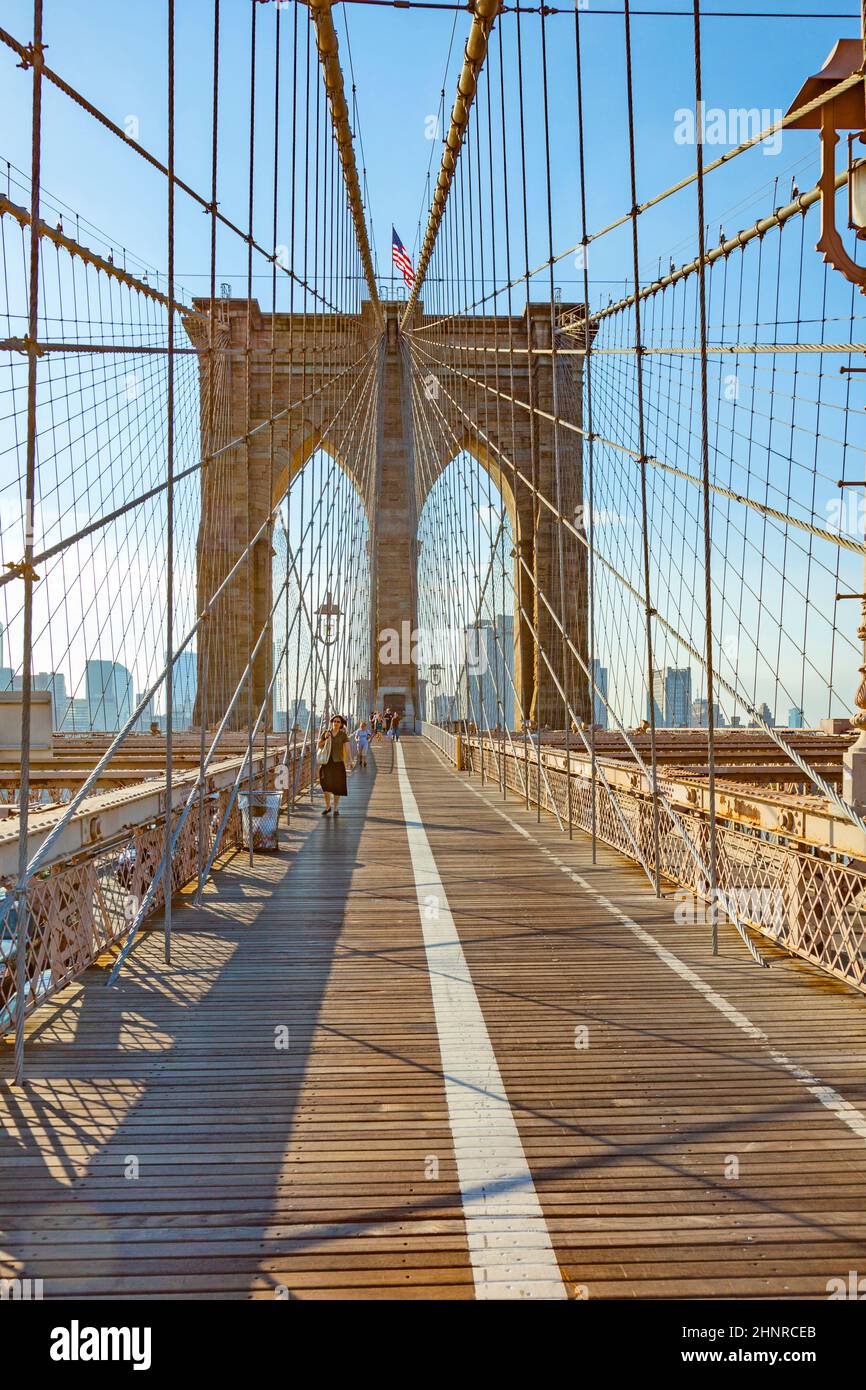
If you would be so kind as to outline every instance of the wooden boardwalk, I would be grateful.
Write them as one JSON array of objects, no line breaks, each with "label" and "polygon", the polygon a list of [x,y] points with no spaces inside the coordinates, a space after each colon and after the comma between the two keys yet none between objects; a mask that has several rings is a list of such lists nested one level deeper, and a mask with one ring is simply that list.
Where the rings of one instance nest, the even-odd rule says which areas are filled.
[{"label": "wooden boardwalk", "polygon": [[[828,1280],[866,1269],[866,1003],[847,987],[774,952],[770,971],[758,969],[729,927],[713,960],[706,925],[677,925],[671,900],[655,901],[639,869],[602,847],[593,867],[589,844],[447,767],[436,751],[416,737],[401,744],[405,770],[388,771],[389,747],[377,748],[378,768],[353,775],[346,812],[335,822],[307,805],[294,818],[281,855],[234,859],[217,873],[201,907],[176,910],[173,965],[164,966],[160,930],[146,932],[113,990],[98,967],[30,1020],[26,1092],[11,1089],[12,1047],[0,1048],[0,1276],[42,1278],[45,1297],[367,1298],[580,1297],[826,1297]],[[407,812],[407,788],[423,828]]]}]

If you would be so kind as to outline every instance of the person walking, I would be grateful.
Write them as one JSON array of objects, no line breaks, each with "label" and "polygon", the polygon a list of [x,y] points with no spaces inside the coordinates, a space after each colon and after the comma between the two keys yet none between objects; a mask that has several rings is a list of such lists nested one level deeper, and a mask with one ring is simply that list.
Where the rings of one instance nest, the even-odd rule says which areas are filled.
[{"label": "person walking", "polygon": [[347,795],[347,769],[350,769],[350,741],[346,729],[346,719],[336,714],[332,717],[329,730],[323,729],[317,744],[318,749],[322,755],[319,764],[319,779],[325,801],[325,808],[321,814],[325,816],[331,813],[331,802],[333,798],[333,815],[339,815],[339,799]]},{"label": "person walking", "polygon": [[385,713],[386,736],[390,749],[390,763],[388,771],[393,773],[395,765],[395,745],[398,740],[398,736],[400,717],[396,710],[392,712],[389,708]]},{"label": "person walking", "polygon": [[358,751],[358,763],[360,767],[367,768],[367,753],[371,736],[366,721],[362,721],[353,735],[353,740]]}]

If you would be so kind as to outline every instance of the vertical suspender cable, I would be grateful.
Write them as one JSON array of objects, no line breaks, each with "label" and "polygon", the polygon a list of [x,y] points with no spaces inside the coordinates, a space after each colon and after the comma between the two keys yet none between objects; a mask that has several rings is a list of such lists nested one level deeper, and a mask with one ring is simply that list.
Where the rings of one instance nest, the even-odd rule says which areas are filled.
[{"label": "vertical suspender cable", "polygon": [[511,446],[509,451],[511,456],[512,494],[514,501],[514,535],[513,539],[516,565],[515,653],[520,652],[521,664],[515,701],[519,706],[523,736],[524,770],[524,791],[528,809],[528,783],[525,773],[528,762],[527,737],[527,712],[522,702],[526,687],[525,672],[523,668],[524,648],[522,637],[523,625],[523,567],[520,562],[521,546],[523,539],[520,509],[517,504],[518,495],[515,404],[514,347],[513,328],[508,173],[504,69],[502,28],[499,29],[499,78],[502,151],[504,225],[505,231],[509,378]]},{"label": "vertical suspender cable", "polygon": [[[292,134],[290,188],[291,202],[291,220],[289,246],[289,262],[292,273],[289,283],[289,326],[287,363],[288,379],[287,391],[291,393],[294,368],[294,344],[295,334],[294,317],[295,255],[297,98],[298,44],[297,38],[298,9],[295,5],[293,13],[292,60]],[[300,723],[297,717],[297,684],[298,672],[296,669],[294,712],[291,727],[292,746],[290,782],[286,802],[286,820],[289,825],[297,787],[297,776],[304,770],[295,762],[298,757],[294,727]],[[287,482],[285,535],[288,569],[289,563],[291,528],[291,499],[293,466],[290,425],[287,421],[286,430]],[[287,579],[285,594],[286,647],[285,652],[285,690],[284,688],[287,745],[290,731],[289,716],[290,703],[289,692],[290,679],[289,674],[289,583]],[[300,664],[300,636],[301,622],[299,617],[298,626],[298,669]]]},{"label": "vertical suspender cable", "polygon": [[168,0],[167,68],[168,72],[168,179],[167,252],[168,286],[167,401],[166,405],[167,455],[166,579],[167,589],[166,618],[166,736],[165,755],[166,781],[165,804],[164,898],[164,952],[166,964],[171,961],[172,855],[172,819],[174,651],[173,631],[174,615],[174,326],[175,306],[174,265],[174,201],[175,191],[174,166],[174,0]]},{"label": "vertical suspender cable", "polygon": [[641,489],[641,502],[646,642],[647,646],[648,702],[651,743],[651,795],[654,854],[654,876],[656,895],[660,894],[659,814],[657,776],[655,687],[652,631],[653,610],[651,599],[646,473],[647,466],[643,382],[643,347],[641,335],[641,306],[639,290],[638,218],[637,199],[631,39],[630,26],[630,0],[625,0],[624,6],[630,172],[633,269],[635,292],[635,354]]},{"label": "vertical suspender cable", "polygon": [[698,286],[700,326],[701,436],[703,493],[703,519],[705,602],[705,654],[707,681],[709,843],[710,894],[712,933],[712,951],[715,956],[718,952],[717,872],[718,867],[715,792],[715,739],[711,553],[711,505],[709,475],[707,339],[705,266],[703,138],[702,123],[703,102],[702,89],[700,17],[700,0],[693,0],[696,122],[697,214],[698,222]]},{"label": "vertical suspender cable", "polygon": [[41,112],[43,55],[42,36],[42,0],[34,0],[33,44],[30,56],[33,72],[31,137],[31,180],[28,341],[27,429],[24,537],[24,571],[21,766],[19,802],[18,875],[16,937],[15,1083],[24,1084],[24,1028],[28,926],[28,905],[25,879],[28,859],[31,724],[32,716],[32,658],[34,519],[35,515],[37,356],[40,245],[39,240],[41,162]]},{"label": "vertical suspender cable", "polygon": [[251,542],[253,536],[250,433],[252,417],[251,386],[252,362],[252,280],[256,73],[256,27],[257,5],[253,3],[251,7],[250,91],[248,227],[245,381],[245,409],[246,413],[245,442],[247,532],[248,551],[246,560],[248,656],[247,687],[248,763],[248,808],[247,823],[249,842],[249,861],[251,868],[254,862],[253,805],[254,783],[253,756],[253,686],[254,680],[253,649],[255,582],[253,549]]},{"label": "vertical suspender cable", "polygon": [[[269,378],[269,456],[267,504],[269,511],[274,507],[275,391],[277,268],[278,194],[279,159],[280,71],[280,6],[275,13],[274,134],[273,209],[272,231],[273,253],[271,291],[272,295]],[[264,741],[262,783],[263,793],[268,791],[268,735],[273,723],[274,698],[270,696],[262,723]],[[274,675],[272,668],[274,651],[273,626],[271,622],[270,640],[266,644],[266,689],[270,689]],[[268,568],[272,569],[273,537],[273,521],[268,527],[266,556]],[[289,581],[287,569],[286,586],[287,594]]]},{"label": "vertical suspender cable", "polygon": [[542,776],[540,708],[541,698],[540,609],[538,595],[539,506],[537,501],[539,484],[535,417],[533,332],[530,308],[530,281],[526,163],[522,39],[520,19],[521,7],[517,0],[516,11],[520,143],[521,155],[521,187],[522,195],[526,334],[527,390],[530,421],[529,432],[530,448],[532,507],[532,606],[534,655],[533,698],[530,713],[535,735],[536,787],[536,811],[539,824],[541,819],[541,794]]},{"label": "vertical suspender cable", "polygon": [[[502,796],[506,800],[506,773],[505,750],[508,722],[506,718],[507,682],[507,664],[499,649],[497,603],[494,577],[492,588],[493,605],[493,628],[496,665],[497,719],[498,733],[498,772]],[[497,302],[496,279],[497,257],[495,203],[493,173],[493,144],[492,79],[488,68],[487,95],[488,166],[488,190],[490,202],[491,251],[494,310]],[[493,315],[494,335],[494,361],[496,365],[496,379],[499,380],[499,339],[498,334],[499,312]],[[502,439],[501,399],[498,392],[495,399],[495,417],[497,438]],[[500,535],[504,532],[506,509],[504,493],[500,485]],[[505,616],[505,582],[503,557],[503,570],[500,587],[499,611]],[[501,29],[497,34],[501,71]],[[488,495],[493,479],[488,469]],[[503,623],[503,638],[506,630]]]},{"label": "vertical suspender cable", "polygon": [[585,529],[588,521],[588,575],[587,598],[589,614],[589,663],[591,676],[589,696],[590,704],[591,822],[592,856],[593,864],[597,858],[597,778],[595,698],[595,685],[598,668],[595,653],[594,494],[594,446],[591,367],[592,331],[590,321],[586,200],[586,180],[579,0],[575,0],[575,32],[578,130],[580,165],[580,186],[585,345],[584,366],[587,405],[586,434],[588,461],[588,519],[586,504],[583,509],[582,523]]},{"label": "vertical suspender cable", "polygon": [[[550,358],[554,443],[555,495],[557,514],[562,515],[562,489],[559,420],[558,363],[556,342],[557,330],[555,313],[553,232],[552,217],[552,194],[550,170],[550,148],[548,75],[545,12],[541,7],[541,45],[548,238],[551,354]],[[561,624],[560,639],[563,716],[565,735],[566,811],[569,838],[573,838],[570,747],[569,697],[571,689],[570,672],[572,667],[566,641],[567,621],[563,526],[558,522],[556,528],[560,618]]]},{"label": "vertical suspender cable", "polygon": [[[214,0],[213,43],[212,150],[210,228],[210,295],[208,329],[208,385],[206,443],[206,456],[212,455],[215,446],[214,429],[214,413],[216,370],[214,335],[216,310],[216,249],[218,138],[219,38],[220,0]],[[205,850],[206,823],[205,818],[206,783],[203,773],[206,751],[206,735],[209,713],[208,689],[210,665],[212,622],[208,614],[199,643],[203,659],[198,665],[199,684],[198,707],[200,728],[199,745],[198,869],[198,894],[203,889],[203,870],[207,857]],[[208,494],[203,487],[202,521],[206,545],[208,540],[208,528],[204,513],[207,504],[209,524],[220,524],[213,508],[204,501]],[[209,490],[212,497],[215,490],[215,480],[211,476]]]}]

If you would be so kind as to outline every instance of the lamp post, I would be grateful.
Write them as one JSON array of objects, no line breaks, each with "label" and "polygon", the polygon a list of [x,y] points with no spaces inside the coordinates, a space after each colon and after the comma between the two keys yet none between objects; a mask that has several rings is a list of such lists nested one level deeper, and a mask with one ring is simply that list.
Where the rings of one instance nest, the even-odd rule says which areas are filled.
[{"label": "lamp post", "polygon": [[[866,91],[863,74],[866,63],[866,4],[861,7],[861,38],[838,40],[820,71],[806,80],[788,111],[789,115],[852,77],[860,77],[842,93],[818,106],[815,110],[793,121],[788,129],[811,129],[820,131],[821,169],[819,182],[821,214],[820,235],[816,246],[824,261],[866,294],[866,266],[857,265],[847,250],[836,222],[836,147],[841,129],[849,132],[847,143],[848,227],[858,240],[866,239],[866,159],[855,157],[854,145],[866,146]],[[843,797],[856,807],[866,807],[866,557],[861,594],[841,594],[836,597],[860,600],[861,616],[857,634],[861,644],[860,678],[854,701],[856,709],[850,721],[860,735],[843,756]]]},{"label": "lamp post", "polygon": [[329,590],[324,601],[316,611],[317,626],[316,635],[317,641],[325,647],[325,677],[326,681],[325,702],[325,724],[329,725],[331,716],[330,699],[330,651],[338,639],[340,619],[342,615],[339,605],[335,603]]},{"label": "lamp post", "polygon": [[[438,722],[435,717],[435,703],[437,694],[442,678],[442,667],[440,663],[431,663],[428,669],[428,677],[427,684],[432,688],[434,705],[434,716],[430,722]],[[425,718],[430,718],[432,712],[425,708]]]},{"label": "lamp post", "polygon": [[860,81],[832,99],[824,102],[814,110],[790,123],[788,130],[811,129],[820,131],[821,169],[819,184],[821,195],[821,227],[816,249],[823,253],[823,260],[866,293],[866,266],[857,265],[845,248],[841,233],[836,224],[836,147],[841,129],[852,132],[848,138],[848,226],[860,240],[866,238],[866,159],[854,157],[854,141],[866,146],[866,112],[862,74],[864,58],[864,44],[862,39],[840,39],[826,60],[822,69],[805,81],[788,111],[790,115],[850,78],[860,75]]}]

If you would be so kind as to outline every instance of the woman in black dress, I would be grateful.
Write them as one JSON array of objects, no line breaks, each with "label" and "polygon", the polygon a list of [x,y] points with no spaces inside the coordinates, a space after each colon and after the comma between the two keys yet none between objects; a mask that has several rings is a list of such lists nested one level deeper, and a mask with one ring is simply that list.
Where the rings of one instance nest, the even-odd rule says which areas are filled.
[{"label": "woman in black dress", "polygon": [[321,815],[330,815],[332,798],[334,815],[339,815],[338,805],[340,797],[347,796],[347,770],[350,766],[350,743],[346,728],[346,721],[341,715],[334,715],[331,721],[330,730],[323,730],[317,745],[320,752],[324,754],[319,766],[319,779],[325,799],[325,808]]}]

